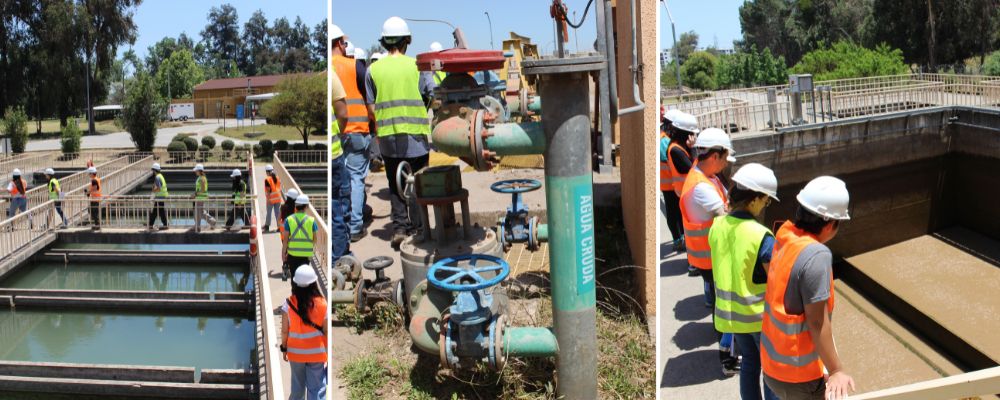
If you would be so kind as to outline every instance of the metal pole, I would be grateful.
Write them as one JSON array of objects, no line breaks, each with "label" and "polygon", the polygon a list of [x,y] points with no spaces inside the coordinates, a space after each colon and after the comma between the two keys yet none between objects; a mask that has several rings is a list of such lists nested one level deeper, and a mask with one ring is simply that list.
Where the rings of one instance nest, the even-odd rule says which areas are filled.
[{"label": "metal pole", "polygon": [[[670,12],[669,7],[666,2],[666,0],[661,0],[667,12],[668,19],[670,20],[671,24],[673,40],[673,44],[672,51],[677,48],[676,29],[675,23],[672,17],[672,13]],[[679,57],[673,55],[673,62],[675,65],[675,69],[676,77],[678,84],[678,90],[682,92],[683,91],[682,86],[683,88],[680,72],[680,66]]]},{"label": "metal pole", "polygon": [[490,38],[491,50],[495,49],[493,35],[493,31],[491,19],[489,14],[488,11],[483,11],[486,16],[488,20],[490,32]]}]

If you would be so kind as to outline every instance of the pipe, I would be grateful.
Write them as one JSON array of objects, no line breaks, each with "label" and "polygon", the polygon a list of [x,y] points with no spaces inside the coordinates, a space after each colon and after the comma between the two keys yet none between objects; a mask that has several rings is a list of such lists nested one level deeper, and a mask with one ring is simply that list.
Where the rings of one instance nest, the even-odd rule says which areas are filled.
[{"label": "pipe", "polygon": [[631,16],[632,60],[632,64],[630,67],[633,77],[633,99],[636,105],[623,109],[618,109],[618,115],[620,116],[640,111],[645,108],[645,105],[641,98],[639,86],[637,81],[639,72],[639,66],[637,52],[636,23],[636,19],[637,19],[635,7],[636,0],[631,0]]},{"label": "pipe", "polygon": [[330,304],[353,304],[355,296],[353,290],[330,290]]},{"label": "pipe", "polygon": [[427,281],[422,281],[415,289],[411,297],[420,296],[416,307],[412,307],[412,314],[408,329],[410,333],[413,345],[425,353],[437,356],[440,351],[439,342],[442,338],[440,330],[442,313],[452,305],[452,294],[432,287],[429,291]]},{"label": "pipe", "polygon": [[543,154],[545,147],[545,135],[540,122],[523,122],[518,124],[512,123],[498,124],[489,129],[489,135],[485,140],[485,148],[495,153],[499,156],[512,155],[528,155]]},{"label": "pipe", "polygon": [[539,81],[540,95],[547,100],[543,105],[546,122],[543,127],[546,139],[545,153],[545,185],[549,219],[551,288],[555,332],[560,351],[557,360],[557,397],[572,399],[592,399],[597,397],[597,358],[594,220],[592,170],[589,105],[585,99],[589,98],[588,74],[584,73],[560,73],[543,75]]},{"label": "pipe", "polygon": [[558,355],[558,344],[555,336],[551,328],[543,327],[509,327],[504,329],[503,338],[503,351],[506,356],[511,357],[551,357]]},{"label": "pipe", "polygon": [[610,17],[612,15],[612,4],[610,0],[606,0],[604,6],[604,30],[607,61],[608,68],[609,94],[611,115],[613,119],[617,120],[619,104],[617,82],[617,64],[614,42],[614,35],[613,22]]},{"label": "pipe", "polygon": [[536,237],[537,241],[542,242],[548,242],[548,224],[538,224],[536,233]]}]

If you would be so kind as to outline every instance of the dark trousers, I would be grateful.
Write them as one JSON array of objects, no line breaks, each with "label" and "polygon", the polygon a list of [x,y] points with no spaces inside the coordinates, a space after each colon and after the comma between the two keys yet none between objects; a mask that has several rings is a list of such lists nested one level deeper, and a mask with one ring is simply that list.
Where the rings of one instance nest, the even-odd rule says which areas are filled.
[{"label": "dark trousers", "polygon": [[[394,232],[400,232],[420,229],[421,224],[415,199],[410,199],[409,205],[404,199],[401,193],[398,193],[396,181],[396,170],[401,161],[407,161],[414,173],[419,170],[427,166],[429,161],[429,154],[411,158],[394,158],[382,156],[385,164],[385,170],[389,185],[391,208],[391,220]],[[409,218],[412,213],[413,219]],[[408,209],[413,211],[408,213]]]},{"label": "dark trousers", "polygon": [[101,223],[100,214],[99,202],[95,201],[91,201],[89,205],[89,210],[91,222],[92,226],[100,226]]},{"label": "dark trousers", "polygon": [[682,239],[684,231],[682,217],[679,203],[680,199],[672,189],[668,191],[662,191],[663,196],[666,206],[666,217],[669,230],[674,240]]},{"label": "dark trousers", "polygon": [[249,217],[245,205],[234,205],[234,209],[232,213],[230,213],[227,219],[225,226],[228,228],[233,226],[237,217],[241,220],[243,225],[248,225]]},{"label": "dark trousers", "polygon": [[165,204],[163,200],[154,200],[154,205],[149,215],[148,226],[152,228],[158,216],[161,219],[163,226],[168,226],[167,218],[166,215]]},{"label": "dark trousers", "polygon": [[63,225],[67,223],[64,213],[61,206],[61,201],[56,200],[55,202],[54,200],[55,209],[57,213],[60,218]]},{"label": "dark trousers", "polygon": [[350,177],[345,165],[345,156],[341,156],[331,161],[332,185],[331,214],[332,259],[334,262],[350,252],[350,235],[348,221],[348,211],[351,205],[351,198],[350,200],[351,188]]},{"label": "dark trousers", "polygon": [[[299,257],[288,255],[286,259],[285,264],[288,269],[290,274],[289,277],[290,278],[294,277],[295,271],[300,267],[304,265],[311,265],[311,258]],[[292,284],[294,287],[294,282]]]}]

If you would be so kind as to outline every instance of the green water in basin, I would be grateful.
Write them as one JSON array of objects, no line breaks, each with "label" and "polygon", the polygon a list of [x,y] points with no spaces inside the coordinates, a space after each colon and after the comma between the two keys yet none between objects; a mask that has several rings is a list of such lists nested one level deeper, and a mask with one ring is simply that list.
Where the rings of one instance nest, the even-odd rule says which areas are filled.
[{"label": "green water in basin", "polygon": [[106,290],[161,291],[230,292],[242,292],[249,284],[243,280],[247,278],[248,270],[245,264],[150,263],[141,265],[130,263],[70,263],[66,265],[60,262],[40,262],[22,267],[0,283],[0,287],[9,288],[34,289]]},{"label": "green water in basin", "polygon": [[61,243],[51,247],[54,249],[73,249],[102,250],[132,250],[155,251],[244,251],[249,250],[249,244],[155,244],[133,243]]}]

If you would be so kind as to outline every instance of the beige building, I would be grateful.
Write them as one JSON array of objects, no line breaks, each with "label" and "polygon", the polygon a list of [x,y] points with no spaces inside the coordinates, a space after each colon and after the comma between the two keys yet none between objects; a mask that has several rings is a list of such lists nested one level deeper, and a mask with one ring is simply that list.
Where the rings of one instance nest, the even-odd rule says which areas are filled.
[{"label": "beige building", "polygon": [[[253,101],[256,95],[259,102],[269,97],[265,95],[276,93],[275,87],[284,79],[291,76],[305,74],[287,74],[283,75],[270,75],[247,77],[216,79],[206,81],[194,87],[193,92],[193,98],[187,99],[173,99],[170,103],[194,103],[194,110],[195,118],[205,118],[209,119],[222,117],[231,118],[236,118],[237,105],[245,104],[249,95]],[[250,117],[248,112],[245,117]]]}]

